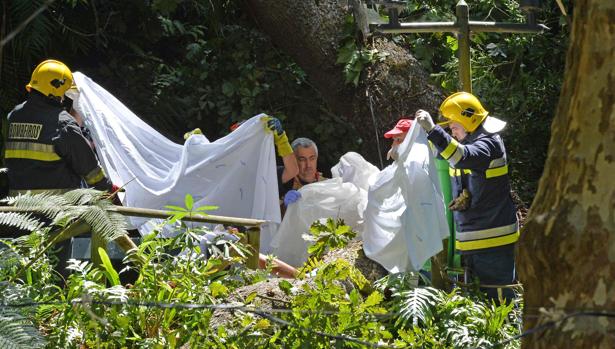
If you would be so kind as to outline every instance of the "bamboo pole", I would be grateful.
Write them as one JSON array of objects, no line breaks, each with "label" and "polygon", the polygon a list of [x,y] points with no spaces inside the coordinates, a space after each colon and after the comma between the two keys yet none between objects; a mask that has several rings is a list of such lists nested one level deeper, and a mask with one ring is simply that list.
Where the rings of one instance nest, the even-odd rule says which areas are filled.
[{"label": "bamboo pole", "polygon": [[260,236],[260,227],[252,227],[247,230],[246,233],[247,238],[247,242],[250,248],[252,254],[247,258],[246,263],[247,267],[253,269],[258,269],[259,265]]},{"label": "bamboo pole", "polygon": [[[208,223],[236,225],[249,227],[246,233],[247,239],[247,243],[250,247],[252,254],[246,259],[246,264],[249,268],[258,269],[258,264],[260,245],[260,225],[267,221],[254,219],[199,214],[193,213],[181,219],[185,221]],[[117,206],[112,206],[107,211],[119,213],[125,216],[166,219],[173,216],[170,212],[162,210]],[[77,221],[59,234],[52,236],[51,242],[57,243],[85,233],[90,231],[89,225],[82,221]],[[114,240],[125,253],[130,250],[137,247],[134,243],[126,234]],[[24,208],[8,206],[0,207],[0,212],[16,212],[20,213],[37,212],[43,211],[43,208]],[[94,259],[98,254],[97,249],[91,251],[91,258]],[[94,248],[94,242],[91,247]]]},{"label": "bamboo pole", "polygon": [[[250,227],[256,227],[266,222],[263,220],[211,215],[206,215],[195,213],[193,213],[182,218],[183,221],[189,221],[207,223],[214,223],[236,225]],[[116,212],[125,216],[167,219],[174,215],[168,211],[143,208],[116,206],[112,206],[107,211]],[[0,207],[0,212],[16,212],[20,213],[39,212],[43,211],[43,208],[25,208],[8,206]]]}]

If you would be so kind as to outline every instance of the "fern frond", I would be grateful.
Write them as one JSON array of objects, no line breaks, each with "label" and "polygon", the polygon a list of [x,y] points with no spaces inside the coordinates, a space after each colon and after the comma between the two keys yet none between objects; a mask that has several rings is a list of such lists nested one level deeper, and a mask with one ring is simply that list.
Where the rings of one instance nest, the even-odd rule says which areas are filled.
[{"label": "fern frond", "polygon": [[[0,251],[0,270],[2,270],[2,274],[12,269],[12,267],[19,266],[21,265],[20,260],[20,255],[15,252],[12,248],[2,248]],[[0,240],[0,243],[8,245],[10,242],[8,241]]]},{"label": "fern frond", "polygon": [[48,193],[33,194],[20,195],[16,197],[10,197],[5,200],[10,205],[20,208],[29,209],[45,216],[53,220],[54,220],[65,210],[68,205],[67,201],[61,196]]},{"label": "fern frond", "polygon": [[41,334],[33,325],[31,321],[30,321],[20,314],[14,311],[0,308],[0,347],[3,348],[27,349],[32,348],[43,348],[46,344],[44,337]]},{"label": "fern frond", "polygon": [[25,230],[30,232],[41,229],[44,224],[37,219],[32,217],[32,214],[28,213],[26,214],[22,213],[10,212],[2,212],[0,215],[0,226],[7,226],[14,227],[20,230]]},{"label": "fern frond", "polygon": [[[32,321],[24,315],[33,314],[33,308],[21,308],[19,309],[0,306],[0,348],[41,348],[45,346],[45,340],[41,333],[36,329]],[[2,291],[0,295],[0,305],[29,302],[33,301],[29,297],[25,296],[27,291],[19,285],[6,282],[0,283]]]},{"label": "fern frond", "polygon": [[300,275],[304,276],[311,273],[315,270],[319,269],[320,267],[324,265],[324,261],[320,259],[311,257],[304,263],[304,265],[300,270]]},{"label": "fern frond", "polygon": [[102,199],[104,192],[87,188],[89,189],[78,189],[70,191],[62,195],[63,197],[69,205],[78,205],[76,206],[92,204]]},{"label": "fern frond", "polygon": [[405,327],[408,322],[412,322],[412,325],[418,325],[418,321],[425,323],[433,316],[432,311],[441,299],[442,297],[439,291],[436,289],[427,287],[429,288],[417,288],[399,293],[400,301],[398,305],[398,310],[400,316],[396,322],[396,326],[400,326]]},{"label": "fern frond", "polygon": [[124,217],[118,213],[106,211],[112,203],[102,200],[91,206],[82,206],[83,211],[80,215],[80,218],[90,225],[93,234],[99,234],[106,242],[111,241],[127,233],[126,230],[126,222]]}]

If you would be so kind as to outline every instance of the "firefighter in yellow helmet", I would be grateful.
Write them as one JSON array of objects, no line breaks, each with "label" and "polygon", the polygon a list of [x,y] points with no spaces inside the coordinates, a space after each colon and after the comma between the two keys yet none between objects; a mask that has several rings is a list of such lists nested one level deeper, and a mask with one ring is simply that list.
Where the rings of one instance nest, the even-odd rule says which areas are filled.
[{"label": "firefighter in yellow helmet", "polygon": [[[462,255],[462,260],[470,278],[478,278],[481,285],[509,285],[515,282],[515,270],[514,247],[519,235],[519,229],[515,206],[511,198],[507,159],[504,144],[498,132],[504,128],[505,122],[491,116],[474,95],[466,92],[458,92],[448,97],[440,106],[440,113],[447,120],[443,123],[450,127],[452,137],[439,125],[435,125],[429,113],[423,110],[416,111],[416,120],[428,134],[428,138],[437,149],[440,156],[449,162],[453,199],[449,206],[454,213],[456,233],[456,248]],[[489,298],[510,300],[515,296],[510,288],[483,288]]]},{"label": "firefighter in yellow helmet", "polygon": [[74,87],[73,75],[65,64],[56,60],[46,60],[38,65],[33,72],[30,82],[25,87],[29,93],[26,101],[13,109],[8,116],[8,130],[5,154],[5,164],[8,169],[9,187],[9,195],[13,196],[28,192],[36,193],[46,191],[61,193],[77,188],[90,187],[105,191],[112,191],[112,185],[106,177],[93,152],[75,120],[63,107],[62,103],[69,88]]}]

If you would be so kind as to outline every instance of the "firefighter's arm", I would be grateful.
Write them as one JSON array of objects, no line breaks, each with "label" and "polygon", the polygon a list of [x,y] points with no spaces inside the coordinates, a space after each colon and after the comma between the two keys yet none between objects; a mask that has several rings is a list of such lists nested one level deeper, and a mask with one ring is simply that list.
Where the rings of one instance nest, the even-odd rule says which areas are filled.
[{"label": "firefighter's arm", "polygon": [[462,144],[456,140],[442,129],[438,124],[428,133],[428,138],[436,148],[440,156],[449,162],[452,167],[462,169],[473,169],[488,168],[490,161],[494,158],[502,156],[497,154],[498,148],[493,139],[489,138],[481,138],[471,144]]},{"label": "firefighter's arm", "polygon": [[54,141],[54,146],[56,151],[74,172],[83,178],[89,186],[102,191],[112,191],[112,184],[105,175],[85,137],[83,135],[77,123],[67,114],[60,116],[59,135]]}]

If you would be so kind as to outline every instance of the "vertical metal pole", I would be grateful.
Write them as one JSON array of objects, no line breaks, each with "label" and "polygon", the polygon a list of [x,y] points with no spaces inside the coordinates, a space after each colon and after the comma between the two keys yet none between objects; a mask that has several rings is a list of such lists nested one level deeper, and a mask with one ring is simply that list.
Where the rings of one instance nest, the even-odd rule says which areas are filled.
[{"label": "vertical metal pole", "polygon": [[456,12],[457,24],[459,28],[459,31],[457,35],[458,41],[459,69],[459,77],[461,85],[461,90],[467,92],[472,93],[471,73],[470,50],[470,39],[469,16],[469,9],[467,3],[463,0],[459,0],[456,6]]}]

